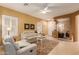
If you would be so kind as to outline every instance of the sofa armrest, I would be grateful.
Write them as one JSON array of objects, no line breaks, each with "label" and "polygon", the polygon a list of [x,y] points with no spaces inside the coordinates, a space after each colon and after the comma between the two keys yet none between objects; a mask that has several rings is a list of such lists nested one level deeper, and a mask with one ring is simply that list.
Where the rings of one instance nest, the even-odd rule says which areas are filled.
[{"label": "sofa armrest", "polygon": [[9,42],[5,42],[7,43],[4,43],[5,50],[5,54],[8,55],[15,55],[16,54],[16,50],[14,46],[12,46],[14,45]]},{"label": "sofa armrest", "polygon": [[25,47],[18,50],[17,53],[19,55],[33,55],[37,54],[37,45],[35,44],[29,44],[29,45]]}]

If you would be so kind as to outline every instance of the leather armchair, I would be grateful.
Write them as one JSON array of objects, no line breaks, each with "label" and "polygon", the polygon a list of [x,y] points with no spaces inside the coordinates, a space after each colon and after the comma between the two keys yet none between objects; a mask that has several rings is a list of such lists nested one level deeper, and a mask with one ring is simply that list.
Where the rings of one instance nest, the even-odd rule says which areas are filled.
[{"label": "leather armchair", "polygon": [[[12,38],[8,38],[4,40],[3,44],[4,44],[5,52],[6,55],[36,55],[37,54],[37,45],[36,44],[30,44],[30,43],[26,42],[27,45],[26,46],[21,46],[18,48],[18,46],[15,45],[16,44],[11,42],[12,41]],[[22,42],[20,41],[20,42]],[[10,40],[10,41],[9,40]],[[19,44],[19,43],[18,43]],[[28,44],[27,43],[28,43]]]},{"label": "leather armchair", "polygon": [[5,43],[4,47],[5,45],[5,55],[36,55],[37,53],[37,49],[36,44],[31,44],[25,47],[21,48],[17,50],[15,48],[12,43],[8,42],[6,43]]}]

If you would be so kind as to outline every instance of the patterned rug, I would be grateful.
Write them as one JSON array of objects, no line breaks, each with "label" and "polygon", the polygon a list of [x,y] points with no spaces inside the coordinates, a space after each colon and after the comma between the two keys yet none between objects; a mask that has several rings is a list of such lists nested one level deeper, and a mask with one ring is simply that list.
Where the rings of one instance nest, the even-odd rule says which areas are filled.
[{"label": "patterned rug", "polygon": [[41,40],[43,41],[38,41],[37,46],[37,54],[40,55],[47,55],[51,50],[57,46],[58,42],[57,40]]}]

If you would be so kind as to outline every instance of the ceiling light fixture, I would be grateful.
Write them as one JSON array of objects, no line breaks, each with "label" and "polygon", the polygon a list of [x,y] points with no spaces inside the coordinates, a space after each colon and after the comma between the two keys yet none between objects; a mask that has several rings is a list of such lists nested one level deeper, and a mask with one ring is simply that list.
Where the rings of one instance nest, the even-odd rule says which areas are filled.
[{"label": "ceiling light fixture", "polygon": [[47,9],[49,8],[47,7],[46,7],[42,10],[40,10],[40,13],[46,14],[47,13],[51,11]]}]

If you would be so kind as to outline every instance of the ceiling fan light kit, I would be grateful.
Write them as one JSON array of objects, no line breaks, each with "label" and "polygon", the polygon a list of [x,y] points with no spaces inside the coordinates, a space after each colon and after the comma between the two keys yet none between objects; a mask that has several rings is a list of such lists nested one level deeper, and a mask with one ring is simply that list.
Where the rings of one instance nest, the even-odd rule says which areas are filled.
[{"label": "ceiling fan light kit", "polygon": [[39,11],[44,14],[45,14],[49,12],[51,12],[51,10],[48,10],[48,7],[46,7],[42,10]]}]

